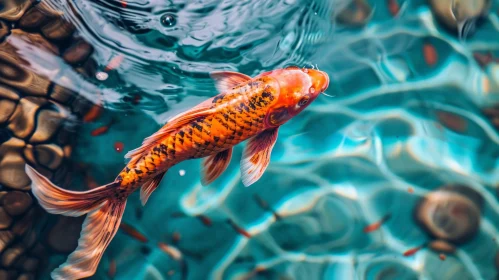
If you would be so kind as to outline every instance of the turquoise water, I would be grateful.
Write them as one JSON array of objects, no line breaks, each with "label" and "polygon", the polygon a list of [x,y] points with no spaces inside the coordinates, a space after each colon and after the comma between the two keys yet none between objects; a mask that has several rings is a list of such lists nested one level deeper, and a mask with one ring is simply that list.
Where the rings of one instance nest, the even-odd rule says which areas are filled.
[{"label": "turquoise water", "polygon": [[[208,73],[215,70],[237,71],[253,76],[267,70],[293,65],[319,68],[330,75],[330,89],[304,112],[282,127],[267,171],[260,181],[246,189],[241,182],[238,168],[243,145],[235,148],[232,162],[226,172],[208,187],[201,187],[199,160],[183,162],[170,170],[145,207],[141,206],[137,193],[129,199],[123,222],[133,227],[148,239],[144,242],[120,230],[106,252],[94,279],[438,279],[495,279],[498,267],[495,260],[498,249],[499,203],[496,192],[499,181],[499,133],[484,110],[499,101],[499,60],[481,66],[473,54],[480,53],[499,57],[499,5],[496,1],[473,30],[458,32],[443,25],[426,1],[348,1],[302,0],[158,1],[154,0],[114,1],[78,1],[48,1],[64,11],[80,33],[95,49],[92,56],[98,63],[96,71],[102,71],[114,57],[122,57],[105,78],[85,78],[73,71],[70,88],[106,108],[104,114],[95,122],[82,124],[72,160],[89,165],[89,172],[99,185],[113,180],[124,164],[124,152],[116,151],[114,143],[122,143],[124,151],[135,148],[170,117],[217,93]],[[464,185],[478,192],[481,201],[476,232],[464,242],[454,242],[457,250],[442,257],[427,245],[408,257],[403,253],[436,239],[415,220],[415,213],[421,199],[444,185]],[[347,8],[367,2],[365,24],[355,24]],[[180,253],[180,261],[157,246],[161,241]],[[93,137],[90,132],[112,121],[108,133]],[[365,227],[378,221],[390,215],[377,231],[364,232]],[[63,261],[66,256],[54,256],[46,274]],[[449,232],[467,226],[466,221],[459,220]],[[74,184],[77,189],[82,181],[75,173]]]}]

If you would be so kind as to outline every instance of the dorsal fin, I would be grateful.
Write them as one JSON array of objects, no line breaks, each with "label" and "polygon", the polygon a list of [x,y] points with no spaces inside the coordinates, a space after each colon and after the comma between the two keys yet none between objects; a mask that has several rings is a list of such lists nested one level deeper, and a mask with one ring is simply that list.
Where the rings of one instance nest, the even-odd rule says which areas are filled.
[{"label": "dorsal fin", "polygon": [[155,133],[148,137],[144,139],[141,146],[135,149],[128,152],[125,156],[125,158],[131,158],[133,163],[135,157],[140,158],[141,154],[150,149],[159,141],[166,137],[170,133],[193,120],[213,113],[216,109],[211,108],[209,99],[193,108],[172,118],[159,130]]},{"label": "dorsal fin", "polygon": [[251,80],[251,77],[241,73],[228,71],[216,71],[210,73],[211,78],[214,79],[217,90],[222,93],[227,91],[243,83],[247,82]]}]

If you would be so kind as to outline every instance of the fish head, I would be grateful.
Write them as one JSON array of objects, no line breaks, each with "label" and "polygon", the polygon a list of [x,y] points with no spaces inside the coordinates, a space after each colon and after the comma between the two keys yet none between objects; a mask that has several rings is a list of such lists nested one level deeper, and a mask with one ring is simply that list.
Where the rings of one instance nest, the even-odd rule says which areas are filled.
[{"label": "fish head", "polygon": [[278,84],[279,90],[279,94],[278,99],[268,111],[266,121],[267,125],[273,127],[281,125],[298,114],[311,104],[316,98],[328,88],[329,84],[329,79],[328,74],[320,70],[301,68],[292,66],[287,68],[271,71],[267,75],[275,79]]}]

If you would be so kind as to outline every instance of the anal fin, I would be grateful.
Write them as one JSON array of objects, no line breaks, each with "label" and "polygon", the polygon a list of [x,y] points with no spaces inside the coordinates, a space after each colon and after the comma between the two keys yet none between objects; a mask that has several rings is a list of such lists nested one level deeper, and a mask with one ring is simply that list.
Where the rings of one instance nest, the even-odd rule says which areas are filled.
[{"label": "anal fin", "polygon": [[166,171],[164,172],[159,174],[154,177],[153,179],[149,181],[141,187],[140,196],[141,202],[143,207],[146,204],[150,196],[159,185],[162,179],[166,173]]},{"label": "anal fin", "polygon": [[226,169],[230,162],[232,155],[232,147],[226,150],[210,156],[206,157],[203,162],[203,170],[202,185],[208,185],[221,175]]}]

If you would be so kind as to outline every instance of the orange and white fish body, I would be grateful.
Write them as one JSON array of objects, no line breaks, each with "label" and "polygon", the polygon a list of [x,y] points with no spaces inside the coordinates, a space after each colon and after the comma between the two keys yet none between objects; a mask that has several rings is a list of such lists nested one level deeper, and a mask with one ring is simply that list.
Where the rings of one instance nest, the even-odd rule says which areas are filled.
[{"label": "orange and white fish body", "polygon": [[188,159],[203,158],[203,184],[210,184],[227,168],[232,156],[232,147],[250,138],[241,161],[241,174],[244,185],[249,186],[260,178],[269,164],[271,152],[277,138],[278,128],[305,108],[321,93],[325,91],[329,84],[328,75],[322,71],[291,67],[263,73],[254,78],[236,72],[217,72],[210,74],[216,82],[220,94],[173,118],[157,132],[144,140],[141,147],[127,153],[126,158],[130,158],[129,162],[112,183],[84,192],[69,191],[57,187],[27,164],[26,171],[32,182],[32,190],[41,205],[50,213],[71,216],[78,216],[88,214],[83,226],[78,248],[69,256],[67,261],[51,273],[54,279],[77,279],[93,275],[104,252],[114,236],[119,226],[129,194],[140,188],[142,205],[146,203],[150,195],[158,186],[168,169],[178,163]]}]

